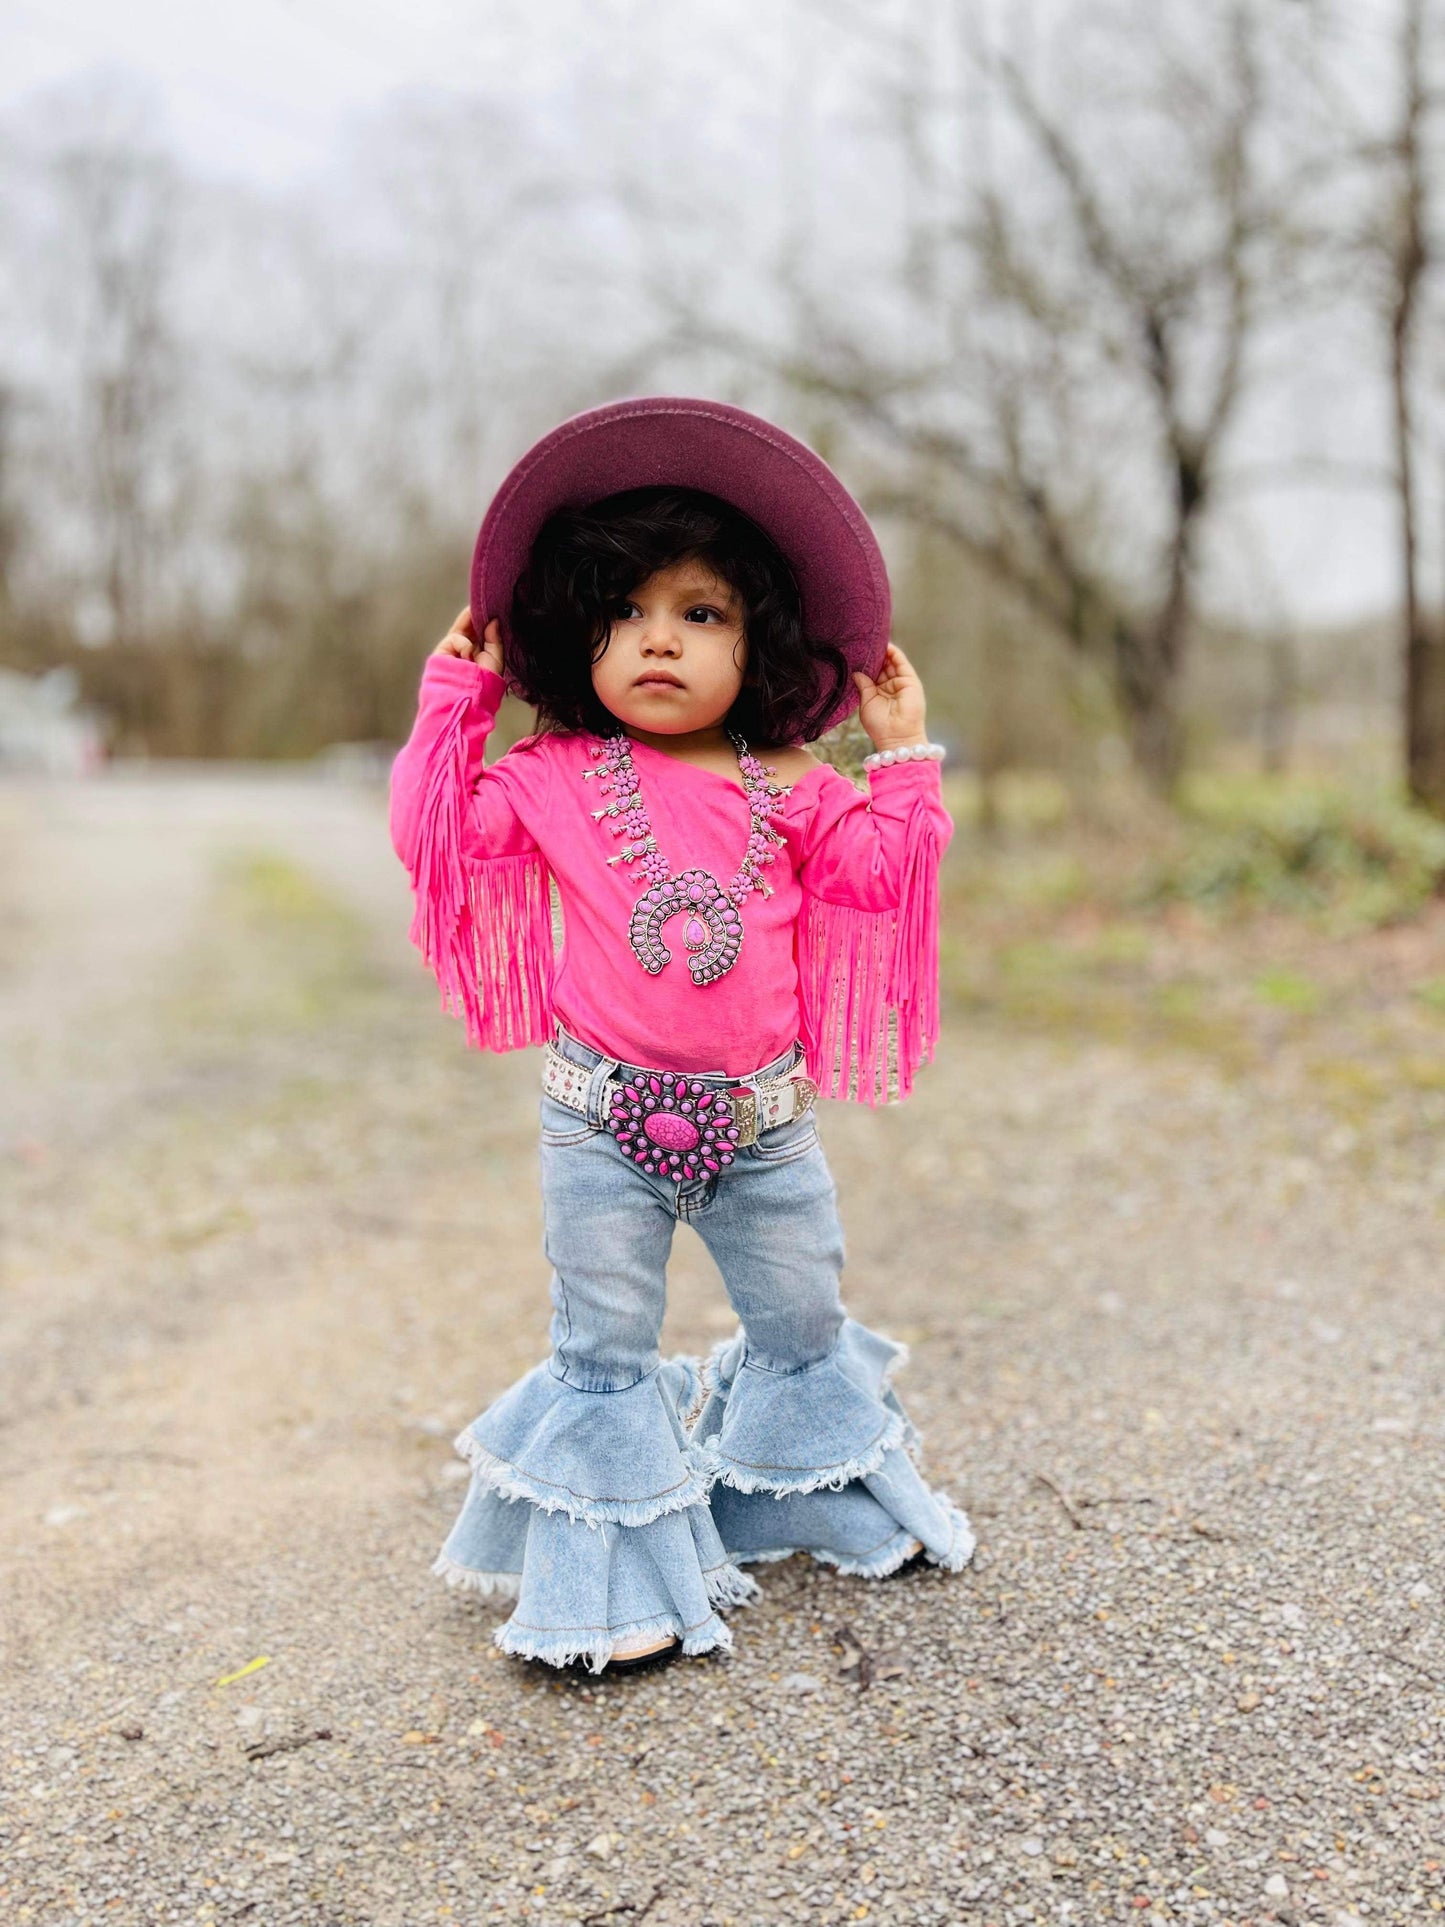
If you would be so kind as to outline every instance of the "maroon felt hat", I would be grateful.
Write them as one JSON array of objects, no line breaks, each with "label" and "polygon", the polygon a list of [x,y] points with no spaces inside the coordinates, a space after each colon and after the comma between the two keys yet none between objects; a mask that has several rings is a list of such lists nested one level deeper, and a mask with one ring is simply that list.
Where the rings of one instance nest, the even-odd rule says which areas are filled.
[{"label": "maroon felt hat", "polygon": [[[506,651],[512,592],[543,522],[559,506],[583,507],[623,489],[652,484],[674,484],[708,490],[749,515],[771,537],[792,567],[801,595],[806,634],[840,644],[852,668],[879,675],[890,636],[891,600],[884,557],[863,511],[830,467],[808,446],[765,419],[729,404],[694,397],[644,396],[616,400],[566,419],[531,447],[504,478],[481,523],[471,571],[471,612],[478,637],[492,617],[499,619]],[[858,692],[852,678],[822,727],[833,727],[856,708]]]}]

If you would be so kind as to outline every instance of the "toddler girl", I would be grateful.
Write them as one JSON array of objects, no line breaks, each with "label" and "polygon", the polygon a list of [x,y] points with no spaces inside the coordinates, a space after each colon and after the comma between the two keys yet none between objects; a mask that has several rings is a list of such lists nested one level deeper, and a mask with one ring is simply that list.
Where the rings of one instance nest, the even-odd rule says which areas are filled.
[{"label": "toddler girl", "polygon": [[[907,1349],[851,1318],[839,1298],[844,1238],[812,1104],[817,1093],[869,1103],[905,1096],[937,1038],[937,868],[952,831],[918,677],[888,634],[887,574],[861,510],[812,450],[758,417],[711,402],[655,396],[611,404],[563,423],[516,464],[478,536],[470,605],[425,663],[414,730],[392,769],[391,834],[417,895],[412,936],[477,1048],[544,1046],[539,1148],[546,1255],[552,1267],[550,1352],[458,1435],[473,1481],[433,1570],[451,1584],[516,1601],[495,1643],[521,1657],[612,1672],[733,1646],[721,1611],[760,1596],[744,1566],[804,1551],[842,1572],[877,1578],[923,1561],[960,1571],[974,1550],[967,1517],[918,1472],[921,1439],[888,1381]],[[740,1326],[705,1359],[660,1356],[666,1264],[676,1222],[693,1224],[718,1265]],[[804,746],[856,705],[872,744],[866,793]],[[538,731],[489,764],[485,746],[507,686],[537,707]],[[554,950],[551,883],[556,882],[565,939]]]}]

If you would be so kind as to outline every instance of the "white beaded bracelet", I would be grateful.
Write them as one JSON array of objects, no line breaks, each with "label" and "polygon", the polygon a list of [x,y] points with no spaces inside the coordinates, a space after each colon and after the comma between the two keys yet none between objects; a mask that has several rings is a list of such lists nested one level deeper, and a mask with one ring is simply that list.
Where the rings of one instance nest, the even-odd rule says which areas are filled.
[{"label": "white beaded bracelet", "polygon": [[942,743],[929,742],[924,744],[903,746],[893,749],[872,752],[862,758],[862,768],[870,769],[910,760],[944,760],[947,752]]}]

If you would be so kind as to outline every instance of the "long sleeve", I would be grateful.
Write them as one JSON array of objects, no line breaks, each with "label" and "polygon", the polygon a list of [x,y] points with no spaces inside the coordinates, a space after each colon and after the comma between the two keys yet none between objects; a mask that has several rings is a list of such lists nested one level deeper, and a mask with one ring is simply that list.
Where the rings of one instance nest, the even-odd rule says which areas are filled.
[{"label": "long sleeve", "polygon": [[421,677],[416,716],[410,737],[393,762],[390,783],[390,833],[397,855],[411,869],[425,820],[428,794],[441,761],[455,762],[455,775],[467,800],[460,826],[460,854],[475,860],[538,849],[515,810],[511,786],[484,766],[485,746],[494,728],[504,689],[503,679],[487,665],[435,653],[427,657]]},{"label": "long sleeve", "polygon": [[839,771],[832,771],[819,782],[817,806],[804,831],[799,872],[803,888],[819,899],[864,910],[897,910],[906,895],[923,839],[933,842],[935,864],[951,840],[954,824],[943,802],[939,762],[929,759],[874,768],[869,774],[869,790],[866,794]]},{"label": "long sleeve", "polygon": [[489,666],[432,653],[424,665],[412,733],[392,764],[388,819],[393,846],[407,869],[416,902],[410,937],[437,978],[443,1009],[464,1019],[471,1045],[500,1051],[544,1041],[551,1029],[550,995],[554,961],[549,871],[539,845],[516,808],[521,795],[550,776],[550,761],[523,775],[524,758],[512,752],[488,769],[483,756],[505,685]]},{"label": "long sleeve", "polygon": [[955,826],[942,800],[940,764],[929,758],[871,769],[867,795],[837,771],[819,780],[813,815],[802,827],[798,869],[804,897],[797,933],[803,1039],[809,1071],[824,1095],[855,1098],[870,1105],[909,1095],[915,1070],[932,1057],[939,1033],[938,871]]}]

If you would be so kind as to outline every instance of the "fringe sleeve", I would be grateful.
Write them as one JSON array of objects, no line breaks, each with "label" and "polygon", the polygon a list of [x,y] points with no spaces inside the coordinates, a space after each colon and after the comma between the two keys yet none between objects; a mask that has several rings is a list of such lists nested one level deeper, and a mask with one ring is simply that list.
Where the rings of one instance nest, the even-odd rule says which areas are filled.
[{"label": "fringe sleeve", "polygon": [[800,867],[803,900],[798,929],[799,988],[805,1067],[823,1095],[874,1105],[908,1097],[916,1070],[932,1058],[940,1031],[938,870],[954,826],[943,804],[938,763],[931,761],[885,766],[871,773],[868,796],[839,775],[850,796],[828,782]]},{"label": "fringe sleeve", "polygon": [[[554,959],[550,872],[539,846],[513,806],[512,785],[484,769],[484,751],[502,693],[502,679],[484,666],[433,654],[425,665],[413,734],[392,765],[389,819],[393,844],[408,871],[416,905],[409,936],[438,981],[443,1010],[464,1020],[469,1045],[502,1052],[545,1041],[551,1031],[551,993]],[[536,774],[545,781],[550,762]]]}]

